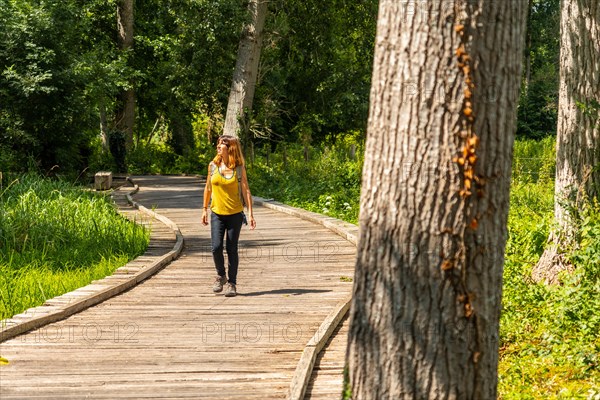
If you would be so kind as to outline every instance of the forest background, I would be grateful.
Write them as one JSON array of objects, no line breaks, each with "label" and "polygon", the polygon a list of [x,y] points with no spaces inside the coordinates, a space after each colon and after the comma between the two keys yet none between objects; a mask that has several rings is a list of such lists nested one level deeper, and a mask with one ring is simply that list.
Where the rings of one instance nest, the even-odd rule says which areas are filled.
[{"label": "forest background", "polygon": [[[136,3],[134,19],[134,47],[121,51],[117,43],[116,0],[66,1],[1,0],[0,8],[0,171],[21,171],[33,168],[65,174],[115,167],[114,155],[103,151],[99,136],[101,119],[106,120],[108,141],[117,142],[121,133],[116,128],[117,97],[121,91],[134,88],[136,101],[134,142],[125,160],[128,173],[203,173],[210,146],[222,127],[242,25],[247,18],[247,10],[242,2],[231,0],[152,0]],[[359,146],[364,140],[368,108],[377,8],[376,0],[322,2],[308,1],[271,1],[264,34],[257,88],[251,118],[243,138],[245,147],[266,153],[290,144],[318,146],[352,138]],[[557,117],[559,13],[558,0],[532,1],[519,112],[518,138],[538,139],[555,134]],[[406,92],[418,90],[408,83]]]},{"label": "forest background", "polygon": [[[242,26],[248,19],[246,3],[233,0],[150,0],[135,3],[133,48],[122,50],[117,43],[116,0],[0,0],[0,169],[5,187],[10,175],[34,171],[46,176],[60,176],[85,182],[99,169],[133,174],[164,173],[204,174],[214,151],[214,143],[222,128]],[[377,11],[377,0],[273,1],[269,5],[253,109],[242,135],[253,193],[357,223]],[[579,243],[570,254],[577,273],[564,277],[562,286],[548,287],[531,282],[530,274],[544,247],[553,219],[553,187],[559,75],[559,0],[530,0],[514,159],[501,328],[500,392],[503,398],[589,398],[600,395],[600,342],[596,335],[600,328],[600,242],[600,214],[594,206],[579,216]],[[133,142],[126,152],[120,151],[125,135],[118,128],[119,93],[134,89],[136,104]],[[108,141],[102,143],[101,126]],[[418,88],[407,86],[407,93]]]}]

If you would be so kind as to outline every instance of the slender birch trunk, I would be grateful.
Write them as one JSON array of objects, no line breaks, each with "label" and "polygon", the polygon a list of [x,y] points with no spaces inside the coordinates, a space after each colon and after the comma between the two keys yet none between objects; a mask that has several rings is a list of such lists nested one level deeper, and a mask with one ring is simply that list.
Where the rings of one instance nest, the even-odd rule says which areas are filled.
[{"label": "slender birch trunk", "polygon": [[100,134],[101,138],[102,150],[105,154],[109,152],[108,127],[106,108],[105,101],[102,97],[99,102],[100,127]]},{"label": "slender birch trunk", "polygon": [[257,80],[259,63],[262,44],[262,33],[264,26],[268,9],[268,1],[264,0],[250,0],[248,6],[251,17],[250,22],[243,27],[242,35],[239,46],[237,58],[226,114],[223,133],[228,135],[239,136],[247,131],[247,125],[249,122],[246,117],[246,113],[252,110],[253,99]]}]

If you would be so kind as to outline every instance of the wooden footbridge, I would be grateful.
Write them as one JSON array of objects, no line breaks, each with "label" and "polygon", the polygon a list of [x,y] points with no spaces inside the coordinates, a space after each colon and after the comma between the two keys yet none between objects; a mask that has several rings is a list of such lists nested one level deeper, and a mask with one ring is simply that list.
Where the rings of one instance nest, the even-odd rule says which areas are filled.
[{"label": "wooden footbridge", "polygon": [[227,298],[210,290],[215,274],[210,251],[210,229],[201,225],[202,181],[196,177],[133,177],[140,190],[130,198],[139,209],[129,206],[124,197],[133,187],[122,187],[114,193],[123,213],[152,228],[152,238],[148,251],[110,276],[3,322],[0,339],[0,354],[10,362],[0,366],[0,399],[245,399],[339,399],[342,391],[342,376],[348,322],[344,316],[351,293],[355,253],[356,227],[332,219],[257,198],[254,212],[258,226],[253,232],[244,226],[241,238],[237,297]]}]

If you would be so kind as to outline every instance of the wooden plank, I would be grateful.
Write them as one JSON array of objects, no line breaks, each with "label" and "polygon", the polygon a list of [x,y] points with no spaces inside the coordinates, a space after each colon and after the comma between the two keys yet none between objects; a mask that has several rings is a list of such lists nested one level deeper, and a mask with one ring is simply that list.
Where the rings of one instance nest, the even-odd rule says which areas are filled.
[{"label": "wooden plank", "polygon": [[307,387],[313,371],[313,367],[317,356],[329,340],[330,336],[337,327],[339,323],[345,316],[350,306],[350,295],[348,297],[336,305],[333,311],[328,315],[307,344],[303,352],[290,386],[290,400],[304,399]]},{"label": "wooden plank", "polygon": [[[336,305],[351,293],[352,284],[339,278],[353,276],[355,247],[327,229],[293,216],[257,206],[254,213],[259,226],[256,231],[242,230],[241,248],[247,245],[247,251],[241,254],[238,282],[239,297],[229,298],[211,292],[215,272],[209,247],[210,229],[200,224],[201,184],[196,177],[139,177],[140,188],[134,200],[173,220],[186,242],[179,257],[152,277],[123,293],[91,308],[52,324],[0,343],[0,353],[10,361],[9,365],[1,367],[0,391],[2,399],[33,398],[185,398],[272,399],[285,398],[304,348]],[[339,246],[333,258],[328,253],[314,253],[315,249],[325,249],[324,245]],[[122,275],[95,282],[100,286],[109,281],[122,282]],[[302,254],[291,253],[294,248],[301,248]],[[328,369],[335,375],[335,366]]]},{"label": "wooden plank", "polygon": [[346,315],[334,332],[315,362],[315,366],[304,398],[305,400],[328,399],[340,399],[343,389],[343,373],[345,365],[345,357],[347,346],[347,338],[349,326],[348,316]]}]

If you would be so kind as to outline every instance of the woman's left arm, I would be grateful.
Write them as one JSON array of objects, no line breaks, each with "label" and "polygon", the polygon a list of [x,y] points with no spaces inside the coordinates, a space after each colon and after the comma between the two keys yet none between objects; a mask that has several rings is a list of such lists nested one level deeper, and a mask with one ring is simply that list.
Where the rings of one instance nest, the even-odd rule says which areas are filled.
[{"label": "woman's left arm", "polygon": [[248,207],[249,219],[251,229],[255,229],[256,225],[256,222],[253,215],[253,204],[252,197],[248,182],[245,166],[242,166],[242,180],[241,180],[243,196],[244,196],[247,207]]}]

